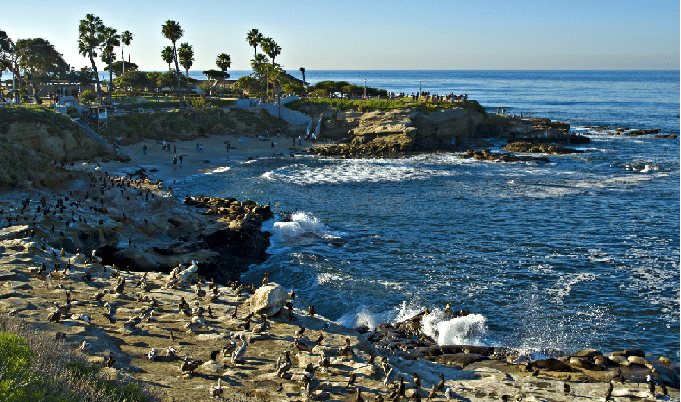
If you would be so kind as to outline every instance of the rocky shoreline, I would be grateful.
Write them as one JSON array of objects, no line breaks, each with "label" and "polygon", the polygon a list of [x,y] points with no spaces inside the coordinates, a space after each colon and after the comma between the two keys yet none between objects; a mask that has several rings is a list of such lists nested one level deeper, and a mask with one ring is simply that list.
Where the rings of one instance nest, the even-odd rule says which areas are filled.
[{"label": "rocky shoreline", "polygon": [[[611,400],[679,400],[679,367],[664,357],[653,357],[638,349],[606,353],[590,350],[538,359],[507,348],[460,345],[439,345],[420,331],[426,311],[402,323],[382,324],[375,328],[348,329],[315,314],[313,305],[274,283],[242,284],[235,281],[243,270],[267,257],[268,234],[260,232],[260,223],[273,215],[269,207],[230,198],[195,197],[178,200],[166,184],[145,178],[145,171],[133,170],[125,177],[107,175],[89,165],[71,166],[73,179],[61,190],[33,190],[5,192],[1,209],[0,313],[18,317],[53,337],[62,332],[61,347],[76,349],[86,344],[81,352],[94,364],[102,364],[111,376],[128,375],[168,401],[207,400],[220,386],[225,397],[278,401],[301,400],[399,400],[391,394],[404,390],[401,400],[422,398],[496,401],[525,399],[555,401],[591,400],[605,397],[612,383]],[[448,312],[453,317],[464,317],[468,311]],[[650,376],[656,387],[651,393],[646,376]],[[242,356],[233,355],[243,344],[246,348]]]}]

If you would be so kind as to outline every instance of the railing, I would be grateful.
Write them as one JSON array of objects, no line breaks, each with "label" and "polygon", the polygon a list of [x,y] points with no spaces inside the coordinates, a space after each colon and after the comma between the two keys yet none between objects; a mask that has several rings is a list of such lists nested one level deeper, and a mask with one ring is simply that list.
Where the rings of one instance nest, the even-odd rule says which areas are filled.
[{"label": "railing", "polygon": [[123,153],[118,145],[111,143],[97,133],[88,126],[79,121],[73,120],[75,122],[80,126],[83,132],[86,137],[91,139],[100,145],[110,150],[115,154],[119,156],[128,156]]}]

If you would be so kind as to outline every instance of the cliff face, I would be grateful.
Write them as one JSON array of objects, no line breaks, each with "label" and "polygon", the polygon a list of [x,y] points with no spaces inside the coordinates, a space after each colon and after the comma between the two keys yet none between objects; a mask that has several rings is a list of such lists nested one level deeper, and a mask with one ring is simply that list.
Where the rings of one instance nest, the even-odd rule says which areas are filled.
[{"label": "cliff face", "polygon": [[340,153],[378,155],[417,152],[429,152],[453,149],[474,144],[484,138],[505,136],[505,121],[492,118],[480,108],[459,107],[448,109],[441,109],[428,113],[410,109],[383,111],[374,111],[366,113],[348,112],[332,112],[332,119],[325,119],[321,132],[321,138],[328,138],[336,141],[347,142],[348,146],[334,147],[313,150],[321,154],[336,154]]},{"label": "cliff face", "polygon": [[69,118],[45,108],[11,107],[2,107],[0,113],[0,186],[16,185],[27,180],[38,186],[51,186],[63,181],[63,174],[57,166],[78,160],[89,159],[102,155],[106,151],[93,141],[85,137],[80,127]]}]

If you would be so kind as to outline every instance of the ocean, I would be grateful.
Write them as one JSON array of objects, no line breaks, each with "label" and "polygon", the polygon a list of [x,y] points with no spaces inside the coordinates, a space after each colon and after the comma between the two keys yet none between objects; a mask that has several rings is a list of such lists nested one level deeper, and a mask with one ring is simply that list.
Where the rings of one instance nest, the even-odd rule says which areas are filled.
[{"label": "ocean", "polygon": [[[342,80],[409,94],[421,88],[434,94],[467,94],[492,112],[501,107],[512,113],[563,121],[591,138],[591,144],[577,146],[585,153],[561,156],[548,155],[551,163],[540,165],[459,160],[455,154],[442,153],[387,160],[348,160],[305,157],[264,157],[245,163],[224,159],[224,169],[176,182],[176,195],[235,197],[272,205],[274,213],[292,213],[290,223],[279,216],[263,227],[272,234],[269,260],[243,274],[242,280],[259,284],[263,274],[313,303],[318,313],[350,327],[400,321],[428,308],[433,312],[425,322],[426,331],[441,344],[470,344],[512,347],[528,353],[549,354],[551,350],[574,351],[591,347],[605,351],[638,348],[679,361],[679,274],[680,223],[679,139],[656,139],[650,135],[635,137],[612,135],[615,128],[658,128],[661,134],[679,134],[679,71],[306,71],[306,81]],[[441,313],[448,302],[455,310],[467,309],[469,316],[445,321]]]}]

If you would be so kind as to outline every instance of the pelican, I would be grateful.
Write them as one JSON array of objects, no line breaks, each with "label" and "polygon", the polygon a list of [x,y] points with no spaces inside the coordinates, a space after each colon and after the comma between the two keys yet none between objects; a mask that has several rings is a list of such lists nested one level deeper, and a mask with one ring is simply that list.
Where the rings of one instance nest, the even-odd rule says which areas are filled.
[{"label": "pelican", "polygon": [[237,337],[242,341],[242,345],[235,350],[232,354],[231,358],[232,362],[232,364],[242,364],[245,362],[244,359],[247,349],[247,342],[245,337],[241,334]]}]

